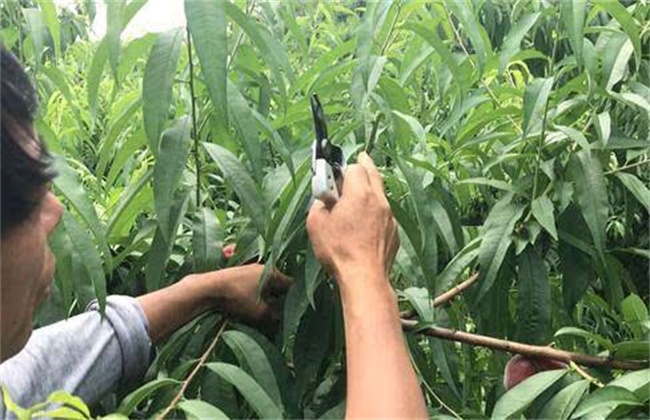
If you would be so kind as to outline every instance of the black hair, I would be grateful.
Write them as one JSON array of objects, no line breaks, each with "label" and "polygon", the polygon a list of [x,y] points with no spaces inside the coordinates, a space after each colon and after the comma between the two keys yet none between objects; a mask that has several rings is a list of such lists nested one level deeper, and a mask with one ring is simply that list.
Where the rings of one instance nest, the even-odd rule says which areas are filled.
[{"label": "black hair", "polygon": [[[0,77],[1,81],[0,94],[0,123],[1,127],[0,168],[1,197],[0,232],[4,234],[28,219],[39,204],[44,194],[45,188],[55,175],[50,166],[50,157],[44,145],[35,136],[33,124],[38,104],[36,91],[25,71],[15,56],[0,44]],[[39,151],[37,156],[28,152],[34,141]]]}]

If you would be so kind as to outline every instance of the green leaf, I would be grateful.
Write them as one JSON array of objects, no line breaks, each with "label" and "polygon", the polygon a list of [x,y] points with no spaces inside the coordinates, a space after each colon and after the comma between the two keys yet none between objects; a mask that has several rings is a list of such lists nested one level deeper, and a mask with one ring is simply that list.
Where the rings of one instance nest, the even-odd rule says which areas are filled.
[{"label": "green leaf", "polygon": [[131,415],[138,405],[160,388],[166,387],[170,385],[178,385],[181,383],[175,379],[167,378],[161,378],[147,383],[129,394],[123,399],[116,411],[127,416]]},{"label": "green leaf", "polygon": [[45,29],[41,10],[34,8],[25,8],[23,11],[25,18],[29,27],[29,33],[31,37],[34,57],[33,58],[37,69],[42,63],[42,57],[44,49],[44,31]]},{"label": "green leaf", "polygon": [[262,146],[260,142],[255,118],[245,98],[240,92],[236,85],[228,82],[228,105],[230,109],[231,120],[236,130],[244,150],[250,162],[250,168],[249,172],[253,173],[255,179],[258,183],[262,180],[264,163],[262,160]]},{"label": "green leaf", "polygon": [[599,344],[606,349],[609,350],[613,349],[613,345],[611,341],[604,337],[599,334],[590,332],[580,328],[574,327],[563,327],[556,331],[554,335],[556,337],[567,336],[574,336],[583,338],[587,340],[592,340]]},{"label": "green leaf", "polygon": [[[430,198],[424,190],[422,181],[424,173],[420,168],[413,168],[397,157],[396,161],[408,185],[410,192],[410,200],[412,203],[419,228],[417,234],[420,238],[415,237],[416,233],[411,230],[413,237],[410,238],[416,251],[421,267],[426,279],[429,290],[433,292],[435,289],[435,276],[437,272],[437,240],[436,236],[435,223],[431,209]],[[398,217],[397,219],[401,225],[404,218]],[[401,226],[406,229],[405,225]]]},{"label": "green leaf", "polygon": [[314,295],[322,277],[320,275],[322,267],[314,254],[311,244],[309,244],[305,252],[305,291],[310,304],[315,309]]},{"label": "green leaf", "polygon": [[642,324],[650,319],[648,313],[648,309],[641,298],[635,294],[631,294],[621,302],[621,311],[623,315],[623,318],[630,328],[634,333],[636,337],[640,338],[643,333],[643,329]]},{"label": "green leaf", "polygon": [[114,77],[117,78],[117,71],[119,63],[120,47],[121,49],[120,37],[123,29],[122,22],[122,14],[124,7],[124,0],[114,0],[106,3],[106,33],[105,37],[108,47],[108,55],[109,61]]},{"label": "green leaf", "polygon": [[229,419],[229,417],[218,408],[201,400],[195,399],[185,400],[178,403],[178,407],[188,415],[188,418],[199,419],[213,419],[211,420]]},{"label": "green leaf", "polygon": [[151,151],[156,157],[159,151],[159,139],[168,118],[168,114],[172,98],[172,89],[181,47],[183,33],[181,29],[175,29],[159,34],[150,52],[144,72],[142,91],[144,124]]},{"label": "green leaf", "polygon": [[458,0],[454,1],[446,2],[445,5],[450,8],[454,15],[458,18],[469,37],[477,58],[479,68],[481,73],[485,67],[487,62],[488,54],[491,53],[490,49],[489,40],[484,39],[479,29],[482,25],[477,21],[475,12],[472,9],[472,3],[466,0]]},{"label": "green leaf", "polygon": [[547,269],[537,248],[530,246],[519,256],[518,263],[519,271],[517,287],[517,334],[518,340],[526,343],[539,344],[547,342],[551,320],[551,289]]},{"label": "green leaf", "polygon": [[570,415],[577,406],[582,398],[589,389],[590,383],[588,380],[582,380],[573,383],[563,389],[553,396],[546,404],[538,416],[540,418],[564,420],[569,418]]},{"label": "green leaf", "polygon": [[61,30],[55,4],[53,0],[37,0],[42,13],[42,18],[50,33],[54,45],[55,55],[57,59],[60,59],[62,51],[61,48]]},{"label": "green leaf", "polygon": [[184,190],[179,190],[172,202],[168,218],[168,232],[163,232],[159,223],[158,225],[147,256],[147,260],[145,272],[145,283],[148,291],[153,291],[158,289],[163,285],[163,281],[165,277],[165,267],[170,255],[179,226],[185,214],[190,196],[188,188]]},{"label": "green leaf", "polygon": [[266,28],[260,25],[253,19],[244,13],[234,4],[229,2],[225,2],[225,7],[226,13],[246,34],[252,41],[259,50],[262,57],[269,65],[282,98],[286,98],[286,88],[283,77],[282,70],[290,81],[294,78],[292,67],[287,56],[284,46],[271,35]]},{"label": "green leaf", "polygon": [[491,287],[496,279],[497,275],[512,241],[512,233],[515,225],[523,213],[524,206],[512,203],[510,194],[497,202],[490,212],[484,224],[484,231],[479,251],[479,264],[481,275],[479,294],[477,298],[480,300]]},{"label": "green leaf", "polygon": [[586,8],[587,4],[586,0],[573,0],[560,2],[560,13],[564,27],[568,34],[569,42],[578,63],[582,66],[583,60],[582,52],[583,50],[584,26],[585,26]]},{"label": "green leaf", "polygon": [[457,253],[438,276],[436,282],[436,295],[445,291],[448,290],[451,284],[455,283],[459,277],[470,265],[478,256],[479,252],[479,247],[482,239],[478,237],[466,244],[466,246],[461,251]]},{"label": "green leaf", "polygon": [[595,391],[586,397],[578,406],[571,417],[572,419],[584,417],[591,418],[608,418],[608,415],[620,407],[630,407],[639,406],[642,404],[635,394],[624,388],[608,385]]},{"label": "green leaf", "polygon": [[501,419],[514,417],[523,412],[539,396],[546,390],[561,379],[567,374],[567,370],[552,370],[540,372],[526,379],[505,393],[497,402],[492,413],[492,419]]},{"label": "green leaf", "polygon": [[106,284],[102,260],[89,233],[83,228],[69,212],[64,212],[61,221],[63,226],[69,235],[74,252],[78,255],[78,259],[85,267],[88,276],[93,286],[95,296],[99,303],[100,311],[104,311],[106,300]]},{"label": "green leaf", "polygon": [[451,52],[449,47],[442,42],[436,32],[423,24],[417,23],[407,23],[404,27],[410,30],[421,37],[433,47],[443,60],[453,77],[461,77],[464,72],[461,72],[456,59]]},{"label": "green leaf", "polygon": [[213,105],[218,123],[220,136],[226,133],[228,124],[227,77],[228,48],[227,43],[227,28],[225,8],[225,1],[199,1],[185,0],[184,5],[188,28],[201,65],[201,71]]},{"label": "green leaf", "polygon": [[97,111],[98,95],[103,72],[108,58],[108,43],[103,39],[97,46],[93,55],[86,78],[86,83],[88,102],[91,118],[91,123],[94,123]]},{"label": "green leaf", "polygon": [[283,418],[282,411],[273,401],[262,387],[244,371],[240,368],[231,364],[215,362],[204,365],[209,369],[234,386],[242,395],[260,418],[271,418],[276,419]]},{"label": "green leaf", "polygon": [[622,172],[618,172],[614,174],[618,179],[639,202],[645,209],[646,211],[650,211],[650,189],[636,176],[632,174]]},{"label": "green leaf", "polygon": [[640,360],[643,361],[650,360],[650,341],[626,341],[615,344],[612,352],[614,359]]},{"label": "green leaf", "polygon": [[434,322],[434,315],[431,297],[426,288],[410,287],[402,291],[398,291],[399,295],[407,299],[416,311],[420,318],[424,322],[430,323]]},{"label": "green leaf", "polygon": [[169,215],[174,193],[178,187],[185,167],[189,151],[190,141],[191,119],[187,116],[183,116],[177,120],[173,127],[165,131],[162,135],[160,146],[159,154],[154,167],[153,178],[153,188],[155,200],[155,207],[158,221],[164,234],[169,231]]},{"label": "green leaf", "polygon": [[632,392],[643,401],[647,401],[650,397],[650,369],[644,369],[634,372],[627,373],[609,383],[607,386],[614,386],[626,389]]},{"label": "green leaf", "polygon": [[595,6],[603,9],[616,19],[631,41],[636,59],[637,67],[640,65],[642,57],[641,41],[640,36],[640,31],[636,22],[632,16],[625,7],[619,1],[599,0],[595,0]]},{"label": "green leaf", "polygon": [[599,161],[592,156],[590,151],[584,150],[572,156],[569,169],[569,172],[575,184],[575,196],[583,217],[588,227],[592,237],[593,243],[599,255],[604,258],[606,242],[606,226],[609,206],[605,178]]},{"label": "green leaf", "polygon": [[260,198],[262,195],[258,185],[249,174],[247,168],[228,150],[221,146],[210,143],[202,143],[210,156],[217,164],[223,173],[230,182],[239,198],[249,214],[259,234],[263,236],[266,226],[266,211],[264,203]]},{"label": "green leaf", "polygon": [[231,349],[236,356],[242,368],[248,372],[262,387],[273,401],[276,406],[283,408],[282,400],[275,374],[267,357],[261,346],[253,339],[241,331],[230,330],[223,333],[222,337],[224,341]]},{"label": "green leaf", "polygon": [[531,210],[534,217],[547,232],[557,241],[558,237],[555,221],[554,212],[554,207],[552,202],[545,194],[535,199],[531,204]]},{"label": "green leaf", "polygon": [[518,52],[519,52],[521,43],[526,35],[535,24],[540,16],[542,12],[534,12],[527,15],[517,21],[515,25],[510,31],[505,39],[499,55],[499,74],[501,74],[508,64],[513,56]]},{"label": "green leaf", "polygon": [[553,77],[543,79],[537,78],[531,83],[527,85],[524,93],[523,114],[523,138],[535,130],[540,129],[543,119],[546,107],[553,84]]},{"label": "green leaf", "polygon": [[[91,415],[89,409],[86,405],[81,398],[75,396],[65,391],[59,390],[60,391],[55,391],[50,394],[47,399],[47,402],[63,404],[69,407],[74,410],[74,412],[80,416],[75,418],[91,418]],[[42,414],[45,416],[48,414],[54,418],[58,417],[50,412]],[[68,414],[73,414],[72,412]]]},{"label": "green leaf", "polygon": [[556,128],[564,134],[570,139],[572,140],[584,150],[590,150],[591,146],[586,138],[583,133],[578,130],[568,127],[557,125]]},{"label": "green leaf", "polygon": [[633,53],[633,48],[632,43],[628,37],[621,33],[615,32],[610,37],[602,53],[602,69],[601,86],[607,90],[611,90],[615,84],[622,80],[627,70],[627,65]]},{"label": "green leaf", "polygon": [[57,191],[64,196],[67,202],[79,215],[88,229],[92,232],[96,242],[99,248],[102,253],[108,269],[110,272],[112,265],[111,258],[111,254],[106,241],[106,232],[105,225],[99,219],[92,202],[81,183],[74,169],[70,167],[66,160],[62,157],[56,157],[54,161],[54,168],[58,176],[52,181]]},{"label": "green leaf", "polygon": [[192,245],[194,260],[194,271],[199,273],[218,269],[220,257],[219,255],[223,237],[223,229],[221,227],[214,211],[204,207],[200,209],[196,212],[196,217],[193,226],[193,232]]}]

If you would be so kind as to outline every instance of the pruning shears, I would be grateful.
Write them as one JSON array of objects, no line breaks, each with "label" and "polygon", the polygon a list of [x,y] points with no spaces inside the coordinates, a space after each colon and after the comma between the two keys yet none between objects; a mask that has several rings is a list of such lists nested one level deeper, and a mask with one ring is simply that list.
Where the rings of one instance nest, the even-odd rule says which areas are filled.
[{"label": "pruning shears", "polygon": [[320,102],[316,94],[311,95],[311,109],[314,122],[315,138],[312,148],[312,193],[313,197],[322,201],[328,207],[332,207],[338,200],[342,191],[343,175],[345,167],[345,161],[342,149],[332,144],[328,137],[325,115]]}]

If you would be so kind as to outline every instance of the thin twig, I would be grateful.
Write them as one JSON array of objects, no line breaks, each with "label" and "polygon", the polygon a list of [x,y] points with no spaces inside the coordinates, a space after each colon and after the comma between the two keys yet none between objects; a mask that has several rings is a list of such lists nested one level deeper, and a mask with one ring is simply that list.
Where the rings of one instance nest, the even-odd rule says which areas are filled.
[{"label": "thin twig", "polygon": [[226,319],[224,319],[215,337],[199,360],[198,363],[187,378],[182,383],[181,388],[166,408],[155,420],[163,420],[176,406],[183,396],[191,381],[205,363],[207,359],[213,351],[228,322]]},{"label": "thin twig", "polygon": [[648,364],[638,362],[629,360],[611,359],[607,357],[594,356],[555,349],[547,346],[542,346],[532,345],[475,334],[439,327],[429,327],[418,330],[418,322],[413,320],[401,320],[402,326],[405,331],[415,331],[420,334],[451,341],[458,342],[491,349],[535,357],[539,357],[562,361],[567,364],[573,361],[577,364],[594,367],[599,366],[627,370],[637,370],[648,368]]},{"label": "thin twig", "polygon": [[624,170],[639,166],[645,164],[650,163],[650,158],[649,160],[645,160],[628,165],[613,169],[604,173],[604,175],[608,175]]},{"label": "thin twig", "polygon": [[439,404],[456,418],[461,419],[463,418],[450,407],[444,403],[444,402],[433,390],[427,382],[424,376],[413,359],[412,355],[409,351],[409,356],[412,365],[422,382],[424,386],[429,393]]},{"label": "thin twig", "polygon": [[[435,307],[441,306],[445,304],[460,294],[465,290],[471,286],[477,281],[479,277],[479,273],[475,273],[466,280],[458,284],[452,288],[434,298],[432,305]],[[416,315],[416,311],[412,309],[400,312],[400,317],[404,319],[408,319],[412,318]]]},{"label": "thin twig", "polygon": [[572,360],[569,364],[569,365],[574,371],[587,380],[595,385],[600,388],[604,387],[604,384],[600,381],[594,377],[590,375],[583,369],[574,362]]}]

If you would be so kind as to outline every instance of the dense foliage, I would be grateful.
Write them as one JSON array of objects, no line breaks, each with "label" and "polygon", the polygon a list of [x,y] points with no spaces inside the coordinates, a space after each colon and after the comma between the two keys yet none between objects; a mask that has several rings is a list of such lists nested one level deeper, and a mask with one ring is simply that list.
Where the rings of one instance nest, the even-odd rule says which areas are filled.
[{"label": "dense foliage", "polygon": [[[185,275],[259,259],[293,277],[295,283],[286,299],[280,333],[270,337],[230,322],[219,335],[220,317],[209,313],[178,331],[159,350],[142,387],[128,395],[114,393],[93,409],[96,414],[118,412],[133,417],[151,417],[165,409],[216,335],[216,346],[172,413],[191,416],[326,418],[343,416],[345,391],[344,334],[336,285],[321,271],[309,247],[303,223],[310,201],[310,149],[313,133],[308,96],[316,92],[324,104],[333,141],[352,159],[360,149],[369,150],[383,172],[391,207],[400,226],[401,247],[391,278],[404,309],[415,308],[421,324],[405,336],[432,415],[463,417],[643,417],[648,410],[650,371],[627,372],[605,367],[544,371],[506,393],[501,382],[507,353],[419,334],[434,325],[516,341],[648,364],[650,321],[648,317],[650,89],[650,4],[646,1],[508,1],[504,0],[345,2],[185,1],[188,27],[128,40],[120,35],[147,0],[108,0],[106,34],[97,40],[88,33],[96,8],[89,0],[70,8],[56,8],[50,0],[2,2],[2,42],[20,57],[37,83],[41,101],[37,131],[57,157],[55,189],[68,209],[51,243],[58,260],[53,296],[37,317],[41,326],[81,311],[90,300],[114,293],[137,295],[170,284]],[[430,300],[478,271],[480,280],[447,306],[433,308]],[[227,243],[237,243],[235,256],[227,261],[219,251]]]}]

